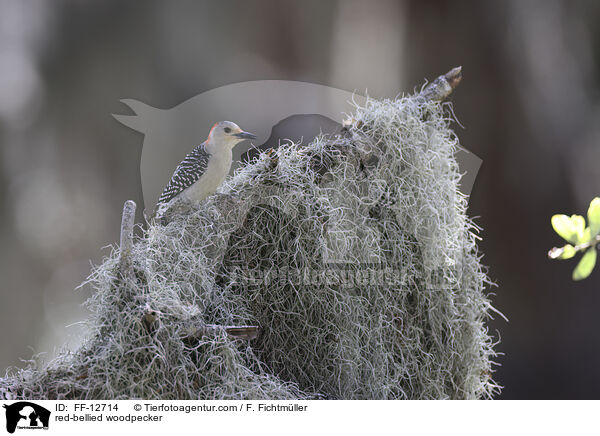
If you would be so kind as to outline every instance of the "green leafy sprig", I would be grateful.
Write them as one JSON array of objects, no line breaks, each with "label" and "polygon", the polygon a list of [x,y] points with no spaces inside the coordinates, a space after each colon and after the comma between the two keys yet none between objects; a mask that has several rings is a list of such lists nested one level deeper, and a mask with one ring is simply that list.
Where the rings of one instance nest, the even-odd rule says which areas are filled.
[{"label": "green leafy sprig", "polygon": [[597,256],[597,251],[596,247],[600,240],[600,197],[597,197],[592,200],[588,209],[587,218],[587,227],[585,218],[580,215],[573,215],[569,216],[562,214],[553,215],[551,220],[552,226],[558,235],[559,235],[569,243],[560,248],[554,247],[548,253],[549,258],[554,259],[568,259],[574,257],[579,251],[584,253],[574,270],[572,276],[573,280],[581,280],[587,278],[591,273],[595,267]]}]

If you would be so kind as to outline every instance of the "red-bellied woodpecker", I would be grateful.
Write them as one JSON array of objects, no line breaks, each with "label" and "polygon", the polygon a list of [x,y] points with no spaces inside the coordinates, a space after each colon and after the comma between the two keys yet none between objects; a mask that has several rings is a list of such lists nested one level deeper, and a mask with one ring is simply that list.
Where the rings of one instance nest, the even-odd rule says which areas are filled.
[{"label": "red-bellied woodpecker", "polygon": [[246,139],[256,139],[255,135],[244,131],[235,123],[228,121],[222,121],[215,124],[210,131],[207,140],[193,149],[178,166],[169,182],[158,200],[157,207],[159,215],[176,199],[182,199],[197,204],[216,191],[222,183],[229,172],[232,161],[232,150],[236,144]]}]

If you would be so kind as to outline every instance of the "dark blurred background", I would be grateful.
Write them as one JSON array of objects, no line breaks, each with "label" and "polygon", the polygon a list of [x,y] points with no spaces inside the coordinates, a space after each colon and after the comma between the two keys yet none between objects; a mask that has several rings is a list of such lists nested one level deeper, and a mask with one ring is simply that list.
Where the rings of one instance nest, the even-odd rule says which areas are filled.
[{"label": "dark blurred background", "polygon": [[142,203],[139,168],[143,136],[117,123],[109,114],[126,112],[120,98],[134,98],[167,109],[203,91],[235,82],[265,79],[299,80],[387,98],[410,90],[460,64],[465,78],[453,97],[456,114],[465,128],[456,127],[463,146],[484,160],[470,199],[470,213],[483,228],[480,246],[494,282],[494,305],[511,320],[507,323],[498,317],[488,325],[501,338],[496,379],[504,388],[501,399],[597,399],[600,386],[600,271],[581,283],[570,281],[575,261],[550,262],[545,252],[561,242],[550,227],[552,213],[585,213],[590,200],[600,193],[600,92],[600,2],[559,0],[420,1],[362,0],[318,1],[88,1],[0,0],[0,276],[2,281],[0,315],[0,370],[42,351],[51,357],[62,344],[77,345],[82,330],[76,323],[87,316],[80,306],[90,291],[74,291],[90,271],[90,263],[102,260],[102,247],[118,241],[121,207],[127,198]]}]

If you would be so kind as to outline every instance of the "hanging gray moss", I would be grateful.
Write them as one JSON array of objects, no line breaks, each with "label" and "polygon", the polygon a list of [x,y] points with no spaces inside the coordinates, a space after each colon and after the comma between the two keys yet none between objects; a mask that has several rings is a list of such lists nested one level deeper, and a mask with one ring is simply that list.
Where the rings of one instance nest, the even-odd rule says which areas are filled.
[{"label": "hanging gray moss", "polygon": [[[491,360],[495,355],[484,321],[492,307],[484,292],[489,283],[477,251],[474,227],[466,215],[467,200],[458,189],[460,176],[454,155],[458,146],[447,107],[421,94],[393,100],[367,100],[365,107],[357,107],[350,123],[339,135],[319,136],[311,144],[287,144],[240,169],[221,190],[197,207],[181,204],[159,222],[151,221],[126,252],[127,267],[117,247],[86,281],[96,290],[90,301],[89,337],[79,349],[62,353],[43,368],[12,369],[0,383],[0,395],[6,398],[55,399],[437,399],[490,398],[499,388],[491,379]],[[258,326],[242,339],[221,326]]]}]

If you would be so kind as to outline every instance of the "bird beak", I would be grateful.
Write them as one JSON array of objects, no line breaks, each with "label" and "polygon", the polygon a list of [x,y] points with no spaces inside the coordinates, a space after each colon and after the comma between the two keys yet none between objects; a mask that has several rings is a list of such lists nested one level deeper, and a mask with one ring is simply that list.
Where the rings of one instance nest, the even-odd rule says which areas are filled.
[{"label": "bird beak", "polygon": [[256,139],[256,135],[253,134],[248,132],[242,131],[242,132],[231,135],[242,139]]}]

